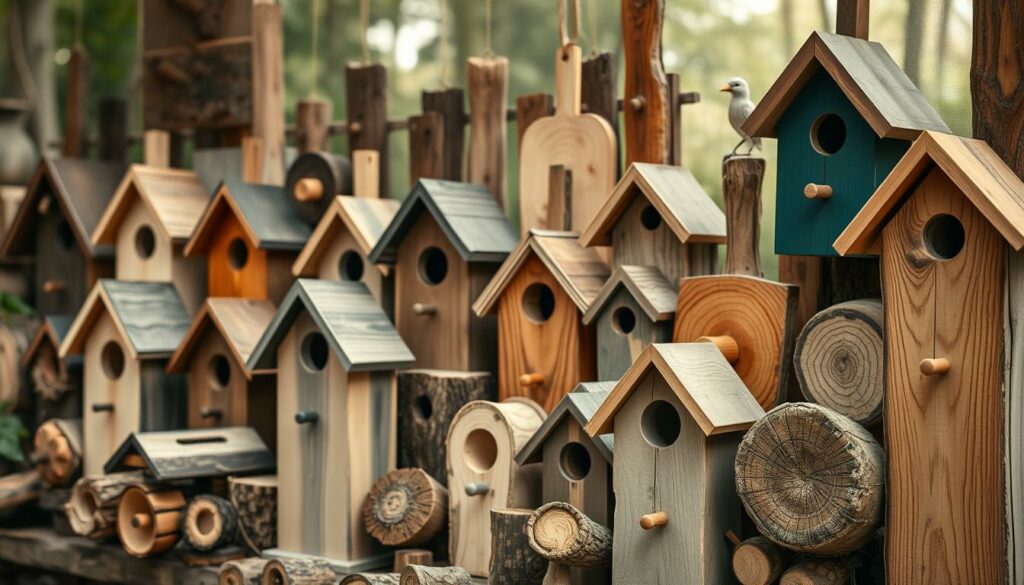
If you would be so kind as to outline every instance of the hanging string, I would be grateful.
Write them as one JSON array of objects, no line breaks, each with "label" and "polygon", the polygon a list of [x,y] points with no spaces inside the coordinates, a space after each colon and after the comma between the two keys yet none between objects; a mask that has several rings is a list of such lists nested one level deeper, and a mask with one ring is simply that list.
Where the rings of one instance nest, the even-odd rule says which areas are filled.
[{"label": "hanging string", "polygon": [[76,48],[82,48],[84,41],[84,23],[83,0],[75,0],[75,44]]},{"label": "hanging string", "polygon": [[368,34],[369,18],[369,0],[360,0],[360,35],[362,54],[364,63],[368,63],[371,61],[367,35]]},{"label": "hanging string", "polygon": [[449,87],[448,82],[448,58],[449,50],[448,27],[448,9],[447,0],[441,0],[441,31],[440,44],[441,86],[446,89]]},{"label": "hanging string", "polygon": [[597,12],[595,4],[595,0],[588,0],[589,21],[591,32],[591,55],[597,55],[599,51],[598,46],[598,21]]},{"label": "hanging string", "polygon": [[312,0],[312,22],[311,45],[311,79],[310,98],[315,97],[317,93],[318,81],[318,39],[319,17],[319,0]]},{"label": "hanging string", "polygon": [[492,57],[494,54],[492,50],[492,0],[485,0],[485,44],[484,57]]},{"label": "hanging string", "polygon": [[572,0],[573,4],[573,10],[572,29],[571,36],[568,30],[569,21],[567,13],[567,6],[568,0],[559,0],[558,11],[561,42],[563,47],[572,44],[577,44],[579,38],[580,24],[580,15],[581,11],[580,4],[580,0]]}]

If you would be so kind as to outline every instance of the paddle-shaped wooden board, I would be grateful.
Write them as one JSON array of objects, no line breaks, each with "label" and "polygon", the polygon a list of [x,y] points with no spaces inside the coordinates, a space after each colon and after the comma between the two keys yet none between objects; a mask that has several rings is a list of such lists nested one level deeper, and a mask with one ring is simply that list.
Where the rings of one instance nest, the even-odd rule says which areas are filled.
[{"label": "paddle-shaped wooden board", "polygon": [[581,76],[582,58],[580,46],[567,43],[556,52],[556,111],[553,116],[542,118],[531,124],[524,135],[521,147],[520,178],[520,225],[523,233],[532,228],[550,229],[547,210],[549,194],[550,167],[561,165],[572,173],[571,214],[571,229],[578,232],[584,230],[614,188],[616,180],[616,142],[614,133],[608,122],[598,115],[581,113]]}]

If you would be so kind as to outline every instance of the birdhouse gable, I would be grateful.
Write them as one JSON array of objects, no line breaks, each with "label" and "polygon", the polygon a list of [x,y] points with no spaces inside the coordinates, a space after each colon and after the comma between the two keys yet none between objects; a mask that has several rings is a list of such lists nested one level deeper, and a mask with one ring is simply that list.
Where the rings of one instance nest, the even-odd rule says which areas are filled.
[{"label": "birdhouse gable", "polygon": [[949,134],[926,132],[918,138],[890,174],[834,243],[835,249],[841,254],[879,254],[882,230],[908,196],[912,194],[925,176],[936,168],[942,172],[1014,249],[1019,251],[1024,245],[1024,183],[984,141],[959,137]]},{"label": "birdhouse gable", "polygon": [[671,321],[675,315],[678,292],[657,268],[644,266],[622,265],[617,268],[602,288],[583,317],[583,323],[588,326],[598,318],[615,298],[619,291],[625,291],[642,309],[651,322]]},{"label": "birdhouse gable", "polygon": [[248,370],[276,369],[277,349],[302,310],[306,312],[326,339],[329,347],[347,372],[390,370],[411,366],[414,361],[414,357],[386,315],[363,283],[298,279],[294,284],[256,345],[247,363]]},{"label": "birdhouse gable", "polygon": [[222,219],[228,214],[234,217],[241,225],[251,245],[256,249],[269,250],[298,251],[306,244],[312,230],[298,215],[290,204],[283,188],[274,186],[250,184],[234,180],[225,180],[218,186],[213,197],[206,206],[185,249],[185,256],[209,253],[210,246],[220,231]]},{"label": "birdhouse gable", "polygon": [[748,134],[757,137],[777,137],[780,121],[817,72],[822,69],[837,85],[878,137],[912,140],[922,131],[950,132],[948,128],[936,111],[931,107],[914,84],[881,44],[853,37],[814,31],[745,122],[742,129]]},{"label": "birdhouse gable", "polygon": [[[339,238],[343,232],[349,234],[363,256],[368,256],[393,220],[401,205],[398,201],[391,199],[375,199],[345,196],[337,196],[316,227],[293,265],[292,271],[295,277],[316,275],[319,263],[333,243]],[[385,277],[390,271],[390,267],[385,264],[377,264],[378,268]]]},{"label": "birdhouse gable", "polygon": [[216,429],[203,429],[151,432],[134,432],[129,435],[104,465],[104,472],[108,474],[142,469],[148,475],[159,481],[220,477],[231,475],[253,475],[274,472],[276,467],[274,456],[255,430],[248,427],[231,427]]},{"label": "birdhouse gable", "polygon": [[[517,454],[515,458],[518,465],[524,465],[538,462],[542,459],[543,446],[550,435],[565,419],[570,418],[582,428],[586,426],[609,395],[617,382],[583,382],[561,400],[556,408],[545,418],[544,422]],[[610,466],[613,462],[614,437],[610,433],[593,438],[594,445],[604,457]]]},{"label": "birdhouse gable", "polygon": [[266,330],[274,316],[276,309],[270,301],[236,298],[208,298],[193,320],[188,332],[168,362],[167,370],[170,374],[184,372],[187,368],[193,353],[207,335],[219,335],[226,343],[233,358],[243,371],[247,379],[251,380],[254,373],[245,366],[253,351],[256,343]]},{"label": "birdhouse gable", "polygon": [[[53,356],[58,356],[61,345],[71,327],[73,320],[73,316],[67,315],[48,315],[42,320],[31,341],[23,353],[20,362],[22,368],[29,368],[38,356],[43,348],[49,348]],[[71,356],[67,360],[58,359],[58,366],[61,370],[62,375],[69,367],[81,368],[81,356]]]},{"label": "birdhouse gable", "polygon": [[516,246],[519,240],[518,233],[487,189],[481,186],[467,183],[428,179],[421,179],[405,199],[394,218],[369,255],[370,262],[394,264],[397,258],[397,251],[403,239],[424,211],[427,211],[465,262],[502,262]]},{"label": "birdhouse gable", "polygon": [[709,436],[746,430],[763,415],[764,411],[714,344],[708,343],[676,343],[670,344],[652,344],[637,358],[584,429],[592,437],[614,431],[614,418],[652,369],[666,382],[705,436]]},{"label": "birdhouse gable", "polygon": [[109,316],[122,340],[127,346],[133,360],[157,359],[170,357],[186,334],[191,320],[174,286],[169,283],[134,282],[101,279],[94,287],[63,340],[60,351],[61,357],[80,354],[92,328],[105,312]]},{"label": "birdhouse gable", "polygon": [[474,312],[481,317],[490,313],[496,309],[498,299],[528,259],[535,256],[541,261],[582,314],[586,312],[609,275],[609,267],[595,250],[582,247],[575,233],[532,229],[512,252],[473,305]]}]

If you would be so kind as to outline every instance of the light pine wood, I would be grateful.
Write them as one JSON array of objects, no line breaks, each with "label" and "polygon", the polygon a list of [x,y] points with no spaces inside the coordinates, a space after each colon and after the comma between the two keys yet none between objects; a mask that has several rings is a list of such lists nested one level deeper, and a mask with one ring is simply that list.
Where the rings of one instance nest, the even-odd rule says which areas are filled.
[{"label": "light pine wood", "polygon": [[554,116],[539,119],[531,124],[523,136],[520,148],[520,226],[523,233],[529,229],[547,227],[548,168],[553,165],[563,165],[573,173],[572,220],[571,230],[582,230],[588,225],[614,187],[617,161],[615,136],[607,122],[597,114],[581,114],[581,48],[575,45],[566,45],[556,51],[556,110]]},{"label": "light pine wood", "polygon": [[509,79],[509,63],[507,58],[499,56],[486,56],[481,58],[471,57],[467,60],[467,84],[468,88],[470,136],[468,166],[468,182],[485,185],[502,207],[508,212],[508,203],[506,195],[506,161],[507,127],[506,117]]},{"label": "light pine wood", "polygon": [[517,508],[498,508],[490,510],[491,534],[491,556],[488,580],[488,585],[541,585],[549,563],[529,547],[526,528],[533,510]]},{"label": "light pine wood", "polygon": [[[139,431],[141,370],[139,362],[130,358],[128,347],[108,315],[104,313],[92,328],[85,343],[83,389],[83,475],[98,475],[103,473],[103,466],[119,445],[131,432]],[[117,343],[124,355],[124,370],[117,380],[110,380],[103,369],[102,352],[108,343]],[[93,405],[114,404],[114,411],[94,411]]]},{"label": "light pine wood", "polygon": [[723,161],[723,197],[727,222],[727,252],[723,273],[763,277],[763,272],[759,247],[761,210],[761,192],[766,164],[763,158],[733,157]]},{"label": "light pine wood", "polygon": [[250,476],[228,478],[228,486],[231,502],[238,514],[239,534],[251,553],[258,554],[263,550],[275,547],[277,543],[277,476]]},{"label": "light pine wood", "polygon": [[549,561],[573,567],[608,567],[612,562],[612,531],[591,519],[570,504],[562,502],[553,502],[544,505],[531,514],[525,530],[531,547]]},{"label": "light pine wood", "polygon": [[143,144],[144,164],[151,167],[160,168],[170,167],[171,157],[171,138],[169,132],[162,130],[147,130],[143,136]]},{"label": "light pine wood", "polygon": [[1024,400],[1024,353],[1010,350],[1024,335],[1024,319],[1024,299],[1021,295],[1024,285],[1024,254],[1016,251],[1009,251],[1006,284],[1006,308],[1008,319],[1004,342],[1004,351],[1008,351],[1008,367],[1006,373],[1004,405],[1006,428],[1004,435],[1004,447],[1005,451],[1004,470],[1007,489],[1007,519],[1006,523],[1007,571],[1010,583],[1024,571],[1024,515],[1018,512],[1024,505],[1024,467],[1016,463],[1020,460],[1024,430]]},{"label": "light pine wood", "polygon": [[220,497],[205,494],[197,496],[190,501],[186,509],[183,521],[184,540],[193,548],[200,551],[210,551],[230,545],[235,541],[238,530],[238,514],[230,502]]},{"label": "light pine wood", "polygon": [[285,176],[284,52],[283,7],[269,2],[254,2],[252,8],[252,134],[261,140],[263,150],[262,179],[259,183],[271,185],[283,185]]},{"label": "light pine wood", "polygon": [[362,519],[367,531],[379,542],[387,546],[418,546],[426,544],[442,529],[447,520],[448,502],[448,490],[421,469],[407,468],[394,470],[377,480],[373,485],[362,508]]},{"label": "light pine wood", "polygon": [[132,556],[143,558],[163,553],[173,548],[181,536],[180,526],[186,504],[186,500],[180,491],[163,485],[146,483],[132,486],[126,489],[122,495],[118,504],[117,521],[117,533],[125,552]]},{"label": "light pine wood", "polygon": [[621,4],[621,15],[625,68],[624,118],[625,122],[626,166],[635,162],[645,162],[661,164],[669,163],[670,140],[669,117],[670,100],[667,80],[661,58],[662,38],[665,4],[664,0],[649,0],[642,2],[623,0]]},{"label": "light pine wood", "polygon": [[264,147],[262,139],[255,136],[246,136],[242,138],[240,149],[241,153],[241,180],[247,183],[262,183],[263,175],[263,166],[265,162]]},{"label": "light pine wood", "polygon": [[353,150],[352,155],[353,195],[357,197],[374,199],[381,198],[380,171],[381,158],[379,152],[372,150]]},{"label": "light pine wood", "polygon": [[332,112],[332,102],[325,100],[310,98],[299,100],[296,104],[295,120],[296,122],[295,145],[300,154],[313,151],[328,151],[330,142],[329,129]]},{"label": "light pine wood", "polygon": [[733,553],[732,560],[733,573],[741,585],[771,585],[777,581],[788,564],[789,556],[786,550],[778,546],[768,539],[762,536],[756,536],[741,542],[737,545]]}]

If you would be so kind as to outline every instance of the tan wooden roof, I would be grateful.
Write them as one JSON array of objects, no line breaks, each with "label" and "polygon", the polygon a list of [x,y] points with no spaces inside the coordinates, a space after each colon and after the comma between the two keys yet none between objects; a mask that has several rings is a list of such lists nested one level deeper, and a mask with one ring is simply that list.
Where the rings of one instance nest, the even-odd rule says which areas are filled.
[{"label": "tan wooden roof", "polygon": [[[337,196],[318,224],[293,265],[292,271],[295,276],[315,276],[317,272],[317,265],[339,230],[347,230],[357,242],[363,254],[368,255],[393,219],[401,205],[399,201],[391,199],[378,199],[347,196]],[[386,275],[389,271],[389,266],[385,264],[376,265]]]},{"label": "tan wooden roof", "polygon": [[190,238],[205,208],[210,196],[194,172],[188,170],[153,167],[135,164],[131,166],[103,214],[92,236],[93,244],[112,244],[122,219],[136,201],[141,200],[158,220],[158,229],[175,243],[184,243]]},{"label": "tan wooden roof", "polygon": [[212,325],[221,337],[226,341],[237,363],[242,366],[247,378],[251,379],[253,372],[248,369],[246,364],[257,342],[273,318],[277,308],[269,301],[238,298],[208,298],[198,312],[184,338],[168,362],[167,371],[173,373],[185,371],[193,351]]},{"label": "tan wooden roof", "polygon": [[678,286],[673,286],[657,268],[645,266],[623,265],[617,268],[602,288],[583,318],[583,324],[588,325],[597,318],[620,287],[625,288],[637,302],[651,321],[657,322],[671,319],[675,316],[678,293]]}]

